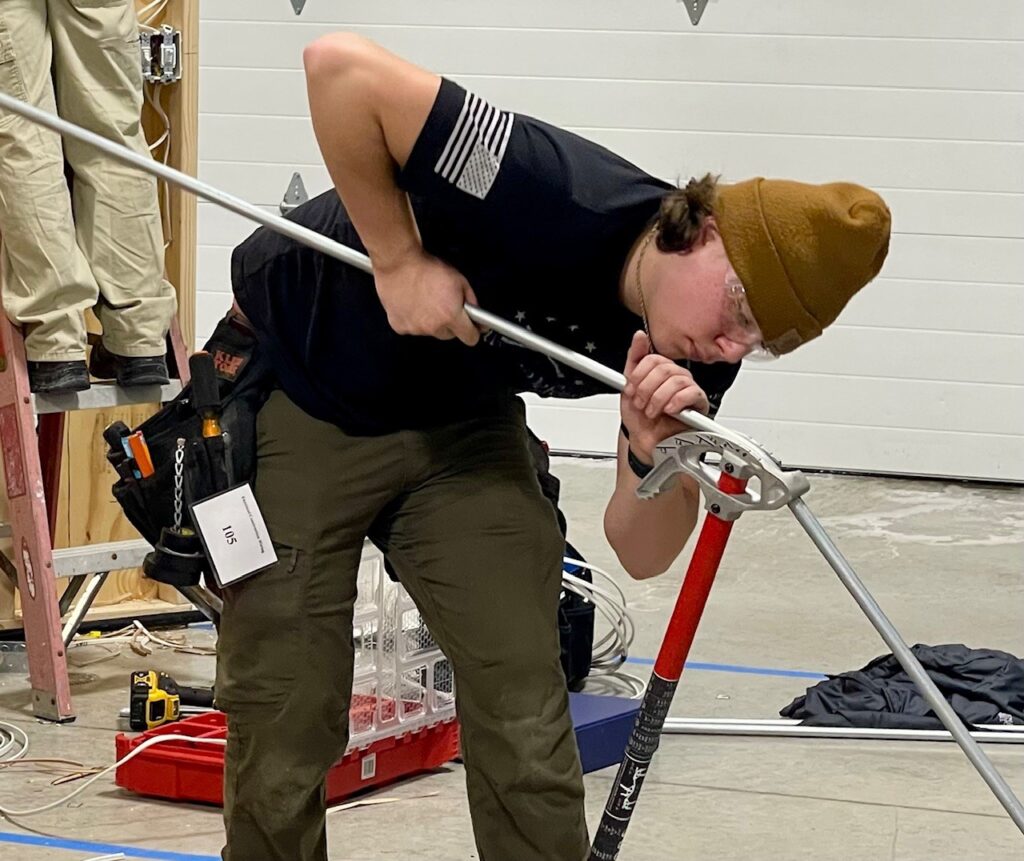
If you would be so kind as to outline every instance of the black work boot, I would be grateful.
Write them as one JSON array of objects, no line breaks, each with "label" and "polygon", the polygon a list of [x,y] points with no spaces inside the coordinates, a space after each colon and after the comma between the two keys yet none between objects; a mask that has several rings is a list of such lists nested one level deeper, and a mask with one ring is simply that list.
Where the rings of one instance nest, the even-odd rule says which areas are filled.
[{"label": "black work boot", "polygon": [[27,361],[31,392],[38,393],[60,394],[86,390],[90,388],[89,372],[84,360],[71,360],[67,361]]},{"label": "black work boot", "polygon": [[89,363],[89,370],[93,376],[102,379],[115,379],[119,386],[125,387],[167,384],[169,380],[165,356],[139,357],[124,357],[111,352],[100,342],[93,347]]}]

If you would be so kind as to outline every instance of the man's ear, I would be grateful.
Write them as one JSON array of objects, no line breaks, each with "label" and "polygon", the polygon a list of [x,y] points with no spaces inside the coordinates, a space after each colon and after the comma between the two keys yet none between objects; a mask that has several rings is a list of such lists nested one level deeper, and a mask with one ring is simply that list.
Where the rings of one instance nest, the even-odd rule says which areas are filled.
[{"label": "man's ear", "polygon": [[717,224],[713,216],[707,216],[704,220],[696,239],[695,246],[699,247],[711,242],[715,241],[720,238],[720,233]]}]

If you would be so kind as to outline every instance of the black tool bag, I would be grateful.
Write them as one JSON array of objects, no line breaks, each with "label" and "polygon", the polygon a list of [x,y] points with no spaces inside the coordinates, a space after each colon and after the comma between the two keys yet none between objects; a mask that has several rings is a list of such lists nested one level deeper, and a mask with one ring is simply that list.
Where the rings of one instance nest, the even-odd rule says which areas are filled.
[{"label": "black tool bag", "polygon": [[[177,398],[136,428],[144,434],[155,472],[147,478],[121,477],[113,487],[113,494],[134,527],[159,551],[146,559],[145,573],[150,578],[176,586],[197,585],[201,574],[209,569],[189,513],[189,506],[220,491],[253,479],[256,465],[256,416],[273,387],[273,376],[260,351],[253,331],[233,312],[220,321],[204,349],[212,356],[220,398],[220,424],[223,431],[223,457],[211,457],[209,444],[202,437],[202,419],[195,410],[192,385],[186,386]],[[176,522],[176,459],[182,459],[181,523],[185,533],[167,534]],[[112,444],[107,456],[112,462],[120,456],[120,450]]]},{"label": "black tool bag", "polygon": [[[559,633],[561,649],[561,661],[569,690],[578,691],[582,689],[592,666],[595,617],[595,605],[576,593],[563,589],[558,612]],[[566,564],[565,571],[588,582],[592,582],[592,574],[588,568]],[[568,541],[566,547],[566,557],[586,561]]]}]

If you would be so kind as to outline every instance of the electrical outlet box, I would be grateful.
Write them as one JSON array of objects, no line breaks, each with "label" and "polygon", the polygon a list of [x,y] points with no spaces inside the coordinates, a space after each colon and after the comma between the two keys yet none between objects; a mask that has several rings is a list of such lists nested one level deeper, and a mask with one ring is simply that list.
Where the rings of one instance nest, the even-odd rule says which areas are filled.
[{"label": "electrical outlet box", "polygon": [[162,84],[172,83],[181,79],[182,75],[181,52],[181,35],[180,31],[168,25],[163,25],[154,32],[142,31],[139,36],[143,77],[147,82]]}]

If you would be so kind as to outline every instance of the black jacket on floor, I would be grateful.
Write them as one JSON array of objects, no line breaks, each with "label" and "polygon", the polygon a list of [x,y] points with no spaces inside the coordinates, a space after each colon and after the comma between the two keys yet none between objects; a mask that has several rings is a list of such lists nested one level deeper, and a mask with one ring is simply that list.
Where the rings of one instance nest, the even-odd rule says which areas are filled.
[{"label": "black jacket on floor", "polygon": [[[904,729],[943,729],[942,725],[927,702],[892,654],[875,659],[859,670],[832,676],[810,688],[779,713],[784,717],[798,719],[807,725],[899,728]],[[962,721],[971,724],[1024,724],[1024,660],[1002,651],[968,648],[961,644],[930,646],[918,644],[911,649]]]}]

